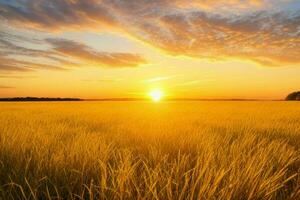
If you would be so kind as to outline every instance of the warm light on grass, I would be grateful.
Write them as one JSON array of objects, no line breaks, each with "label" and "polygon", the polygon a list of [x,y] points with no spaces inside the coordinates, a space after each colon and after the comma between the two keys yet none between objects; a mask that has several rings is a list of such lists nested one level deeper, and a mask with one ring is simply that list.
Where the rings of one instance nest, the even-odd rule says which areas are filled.
[{"label": "warm light on grass", "polygon": [[[163,105],[141,101],[109,101],[105,102],[82,102],[32,103],[0,103],[0,200],[25,199],[45,199],[49,200],[64,199],[82,199],[86,200],[101,199],[151,199],[168,200],[181,199],[188,200],[201,199],[213,200],[242,199],[295,200],[299,199],[300,177],[300,141],[299,118],[300,108],[297,102],[272,102],[197,101],[183,102],[167,101]],[[170,91],[161,89],[161,97],[166,98]]]},{"label": "warm light on grass", "polygon": [[163,92],[161,90],[157,89],[150,91],[149,95],[153,101],[157,102],[161,100],[163,96]]}]

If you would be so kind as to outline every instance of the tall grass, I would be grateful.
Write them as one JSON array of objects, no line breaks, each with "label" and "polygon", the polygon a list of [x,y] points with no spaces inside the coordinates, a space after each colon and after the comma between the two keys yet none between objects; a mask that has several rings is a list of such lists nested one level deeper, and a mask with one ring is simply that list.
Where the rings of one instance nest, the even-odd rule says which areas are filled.
[{"label": "tall grass", "polygon": [[149,102],[81,102],[63,103],[0,103],[0,199],[164,199],[300,199],[300,104],[296,102],[170,102],[154,104]]}]

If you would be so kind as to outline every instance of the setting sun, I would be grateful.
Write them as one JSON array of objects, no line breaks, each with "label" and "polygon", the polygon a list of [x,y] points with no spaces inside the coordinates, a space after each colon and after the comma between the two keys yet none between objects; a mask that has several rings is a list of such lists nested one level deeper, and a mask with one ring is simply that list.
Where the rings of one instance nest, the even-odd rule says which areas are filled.
[{"label": "setting sun", "polygon": [[160,101],[163,96],[163,92],[161,90],[157,89],[155,90],[150,91],[149,95],[153,101],[157,102]]}]

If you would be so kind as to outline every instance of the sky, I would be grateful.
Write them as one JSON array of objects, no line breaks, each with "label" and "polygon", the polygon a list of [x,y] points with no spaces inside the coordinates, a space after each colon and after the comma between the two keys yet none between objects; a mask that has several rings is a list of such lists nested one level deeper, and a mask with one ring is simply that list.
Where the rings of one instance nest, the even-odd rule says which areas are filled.
[{"label": "sky", "polygon": [[300,0],[124,0],[0,0],[0,97],[32,96],[47,97],[74,97],[90,99],[101,98],[144,98],[151,90],[160,89],[167,98],[224,98],[281,99],[291,92],[300,90]]}]

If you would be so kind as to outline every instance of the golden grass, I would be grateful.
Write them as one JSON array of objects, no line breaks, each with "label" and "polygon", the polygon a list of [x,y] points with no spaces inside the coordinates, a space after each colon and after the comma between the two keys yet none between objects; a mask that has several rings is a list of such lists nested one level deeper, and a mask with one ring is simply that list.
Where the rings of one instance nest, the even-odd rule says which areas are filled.
[{"label": "golden grass", "polygon": [[164,102],[156,104],[148,102],[74,102],[68,103],[55,102],[51,103],[0,103],[0,199],[163,199],[300,199],[300,104],[296,102]]}]

